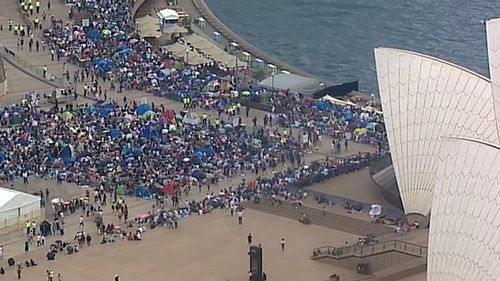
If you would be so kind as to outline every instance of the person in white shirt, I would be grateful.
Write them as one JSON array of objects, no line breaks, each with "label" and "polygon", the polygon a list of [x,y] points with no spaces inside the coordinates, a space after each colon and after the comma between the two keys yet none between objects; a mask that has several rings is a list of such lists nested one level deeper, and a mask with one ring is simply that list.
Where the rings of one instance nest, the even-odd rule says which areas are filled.
[{"label": "person in white shirt", "polygon": [[242,210],[239,210],[238,213],[238,221],[239,225],[242,225],[243,219],[243,214]]},{"label": "person in white shirt", "polygon": [[79,228],[84,228],[84,219],[82,214],[79,219]]}]

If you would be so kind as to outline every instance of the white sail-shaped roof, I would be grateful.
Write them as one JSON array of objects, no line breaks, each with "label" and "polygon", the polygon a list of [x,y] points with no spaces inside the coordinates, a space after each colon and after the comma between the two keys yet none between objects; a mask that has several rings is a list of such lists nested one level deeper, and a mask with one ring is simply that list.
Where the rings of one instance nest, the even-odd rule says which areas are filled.
[{"label": "white sail-shaped roof", "polygon": [[431,209],[433,191],[442,137],[468,137],[494,143],[498,143],[498,133],[495,124],[495,116],[490,82],[487,78],[454,64],[428,56],[408,51],[386,48],[376,48],[375,53],[378,83],[392,159],[404,209],[407,214],[415,213],[427,216]]}]

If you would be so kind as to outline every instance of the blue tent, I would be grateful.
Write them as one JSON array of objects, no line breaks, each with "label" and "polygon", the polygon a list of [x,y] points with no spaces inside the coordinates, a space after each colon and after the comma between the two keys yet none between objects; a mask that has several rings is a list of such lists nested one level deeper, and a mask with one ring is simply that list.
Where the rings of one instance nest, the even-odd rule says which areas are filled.
[{"label": "blue tent", "polygon": [[5,153],[1,152],[0,153],[0,163],[4,162],[6,160],[6,156]]},{"label": "blue tent", "polygon": [[148,104],[144,104],[146,103],[142,104],[137,108],[136,112],[138,115],[142,115],[146,113],[147,112],[152,110],[151,106]]},{"label": "blue tent", "polygon": [[88,114],[92,114],[95,110],[95,107],[93,105],[89,105],[86,109],[86,113]]},{"label": "blue tent", "polygon": [[151,125],[148,124],[142,131],[142,136],[145,138],[151,138],[152,136],[152,134]]},{"label": "blue tent", "polygon": [[58,156],[62,158],[65,164],[67,164],[75,162],[76,158],[75,159],[76,155],[74,149],[75,148],[71,145],[64,145],[60,150]]},{"label": "blue tent", "polygon": [[102,35],[97,31],[93,30],[87,33],[87,37],[94,41],[102,39]]},{"label": "blue tent", "polygon": [[197,169],[199,170],[194,170],[191,175],[199,181],[204,179],[206,178],[205,173],[204,174],[201,170]]},{"label": "blue tent", "polygon": [[108,117],[111,113],[113,110],[113,109],[106,107],[102,107],[99,111],[99,116],[104,117]]},{"label": "blue tent", "polygon": [[136,196],[142,198],[151,198],[151,194],[149,190],[145,188],[141,187],[142,188],[138,188],[135,193]]},{"label": "blue tent", "polygon": [[321,111],[327,110],[332,108],[332,104],[328,101],[320,101],[316,103],[316,108]]},{"label": "blue tent", "polygon": [[120,129],[111,129],[109,134],[112,139],[121,137],[122,133]]},{"label": "blue tent", "polygon": [[101,109],[102,108],[114,109],[115,108],[115,104],[111,102],[107,102],[109,103],[105,103],[101,105]]},{"label": "blue tent", "polygon": [[353,119],[354,118],[353,114],[349,111],[345,111],[343,114],[343,116],[344,120],[349,121]]}]

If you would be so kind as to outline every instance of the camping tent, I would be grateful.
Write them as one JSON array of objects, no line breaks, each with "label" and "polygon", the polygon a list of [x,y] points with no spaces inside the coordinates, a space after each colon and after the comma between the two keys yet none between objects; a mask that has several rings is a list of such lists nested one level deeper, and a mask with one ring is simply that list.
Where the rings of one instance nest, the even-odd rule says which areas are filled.
[{"label": "camping tent", "polygon": [[151,106],[148,104],[144,103],[139,106],[138,107],[136,111],[137,115],[143,115],[147,112],[152,110]]},{"label": "camping tent", "polygon": [[149,190],[145,188],[141,187],[141,188],[136,189],[135,195],[137,196],[135,197],[146,198],[151,198],[151,194]]},{"label": "camping tent", "polygon": [[115,191],[117,196],[124,196],[126,194],[126,190],[125,186],[121,185],[117,187]]},{"label": "camping tent", "polygon": [[201,121],[201,120],[198,114],[194,112],[189,112],[184,116],[183,121],[184,124],[195,125],[199,124]]},{"label": "camping tent", "polygon": [[22,226],[26,220],[37,220],[41,217],[42,213],[40,206],[40,197],[1,187],[0,188],[0,225],[5,226],[6,230],[12,227]]},{"label": "camping tent", "polygon": [[73,146],[71,145],[64,145],[59,152],[59,157],[60,157],[65,161],[66,161],[73,159],[75,156],[75,151]]}]

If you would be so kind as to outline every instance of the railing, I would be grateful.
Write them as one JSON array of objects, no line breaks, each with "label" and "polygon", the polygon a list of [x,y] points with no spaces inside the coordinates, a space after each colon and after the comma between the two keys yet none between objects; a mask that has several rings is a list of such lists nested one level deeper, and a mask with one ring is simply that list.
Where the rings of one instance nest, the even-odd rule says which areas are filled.
[{"label": "railing", "polygon": [[54,75],[51,76],[50,79],[46,79],[43,75],[43,67],[37,66],[30,63],[25,60],[9,49],[5,46],[0,46],[0,55],[8,62],[20,68],[27,73],[36,78],[48,84],[57,88],[61,87],[63,82],[61,78]]},{"label": "railing", "polygon": [[354,245],[342,247],[338,247],[326,246],[313,249],[313,253],[312,258],[327,257],[338,259],[342,259],[350,257],[365,257],[379,254],[394,251],[417,257],[425,257],[427,254],[427,247],[398,240],[393,240],[391,241],[383,242],[371,245],[367,245],[363,246],[359,245]]},{"label": "railing", "polygon": [[0,222],[0,239],[7,240],[13,237],[18,237],[23,231],[25,229],[26,221],[34,221],[41,222],[45,217],[45,208],[39,210],[31,211],[28,213],[20,214],[16,217],[3,218]]}]

